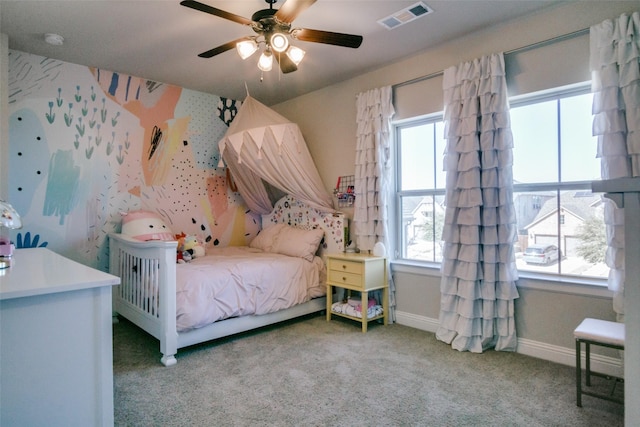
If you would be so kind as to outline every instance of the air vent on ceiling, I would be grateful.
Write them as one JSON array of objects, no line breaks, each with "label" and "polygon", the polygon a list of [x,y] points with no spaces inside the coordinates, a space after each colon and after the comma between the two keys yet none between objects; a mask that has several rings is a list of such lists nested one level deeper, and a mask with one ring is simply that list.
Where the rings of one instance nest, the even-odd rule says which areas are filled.
[{"label": "air vent on ceiling", "polygon": [[422,16],[426,16],[434,11],[423,2],[419,2],[412,5],[378,21],[377,22],[386,28],[390,30],[412,21]]}]

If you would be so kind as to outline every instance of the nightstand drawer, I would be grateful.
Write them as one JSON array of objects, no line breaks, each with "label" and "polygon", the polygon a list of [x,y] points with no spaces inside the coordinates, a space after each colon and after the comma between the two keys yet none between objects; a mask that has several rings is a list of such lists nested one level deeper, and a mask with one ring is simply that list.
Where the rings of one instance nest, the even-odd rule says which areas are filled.
[{"label": "nightstand drawer", "polygon": [[361,262],[345,260],[329,259],[328,265],[328,269],[331,271],[352,273],[355,274],[362,274],[363,270],[363,263]]},{"label": "nightstand drawer", "polygon": [[354,286],[361,288],[362,284],[363,276],[359,273],[352,273],[345,271],[329,270],[328,275],[329,281],[334,282],[336,285],[343,284]]}]

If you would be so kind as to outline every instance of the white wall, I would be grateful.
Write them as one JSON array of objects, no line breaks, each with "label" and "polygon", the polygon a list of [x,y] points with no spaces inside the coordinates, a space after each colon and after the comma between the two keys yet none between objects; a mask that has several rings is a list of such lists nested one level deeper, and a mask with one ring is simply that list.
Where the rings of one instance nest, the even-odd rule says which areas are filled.
[{"label": "white wall", "polygon": [[[517,54],[507,55],[506,61],[512,72],[509,81],[509,93],[524,93],[589,79],[588,58],[588,33],[562,41],[524,50],[519,49],[585,29],[606,19],[617,18],[621,13],[640,10],[640,1],[611,1],[607,2],[570,2],[528,17],[508,22],[435,47],[417,55],[360,76],[273,106],[281,114],[299,124],[327,189],[331,191],[339,175],[354,174],[356,119],[355,101],[357,93],[387,85],[396,85],[423,76],[434,75],[451,66],[486,54],[518,50]],[[574,343],[572,332],[584,317],[594,317],[611,320],[615,319],[610,293],[605,290],[589,293],[588,287],[572,286],[560,291],[545,289],[545,284],[534,280],[519,280],[520,297],[516,302],[516,322],[519,338],[519,351],[563,363],[572,364]],[[437,270],[412,266],[394,265],[397,297],[398,322],[428,330],[435,330],[439,312],[439,274]],[[436,77],[417,84],[396,89],[395,97],[404,97],[400,114],[408,116],[442,109],[441,77]],[[414,98],[423,100],[423,105],[409,102],[411,93],[420,93]],[[615,360],[604,358],[604,364],[616,364]],[[556,283],[554,287],[562,289],[563,284]],[[618,366],[607,366],[617,372]],[[534,80],[524,77],[536,75]]]}]

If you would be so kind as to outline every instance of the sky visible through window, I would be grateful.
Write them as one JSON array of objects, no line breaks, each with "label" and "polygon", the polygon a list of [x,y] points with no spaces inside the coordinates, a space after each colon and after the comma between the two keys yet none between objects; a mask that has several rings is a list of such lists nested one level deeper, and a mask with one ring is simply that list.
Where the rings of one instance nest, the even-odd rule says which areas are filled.
[{"label": "sky visible through window", "polygon": [[443,159],[446,143],[444,136],[444,124],[441,120],[425,126],[415,126],[402,129],[402,139],[401,162],[402,166],[401,181],[401,188],[406,191],[421,189],[445,188],[445,173],[443,166]]},{"label": "sky visible through window", "polygon": [[[600,160],[596,157],[597,147],[597,138],[591,135],[592,112],[591,114],[592,94],[582,95],[512,108],[510,112],[512,133],[514,138],[514,158],[513,171],[515,183],[533,183],[558,182],[560,178],[562,182],[595,180],[600,178]],[[561,132],[558,136],[558,121],[561,122]],[[562,149],[558,150],[558,141],[559,137]],[[558,168],[559,156],[561,160],[561,169]]]},{"label": "sky visible through window", "polygon": [[[512,130],[514,141],[514,161],[513,165],[514,183],[535,183],[558,182],[560,177],[562,182],[579,181],[590,181],[600,179],[600,161],[596,156],[598,139],[591,134],[592,115],[591,111],[592,99],[591,93],[571,97],[512,108],[510,112]],[[402,128],[401,175],[401,188],[406,191],[421,189],[445,188],[445,172],[442,167],[446,144],[443,121],[437,121],[434,125]],[[559,119],[562,123],[560,136],[557,132]],[[561,138],[561,149],[558,151],[558,138]],[[431,166],[435,163],[435,172],[431,173]],[[558,164],[559,157],[562,163],[559,171]],[[562,176],[558,177],[561,169]],[[560,111],[558,115],[558,102]]]}]

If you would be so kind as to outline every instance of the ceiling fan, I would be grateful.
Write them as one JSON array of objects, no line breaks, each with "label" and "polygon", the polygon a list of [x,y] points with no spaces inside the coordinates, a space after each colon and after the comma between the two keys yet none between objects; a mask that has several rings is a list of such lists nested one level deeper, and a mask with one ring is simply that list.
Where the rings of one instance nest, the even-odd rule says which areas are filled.
[{"label": "ceiling fan", "polygon": [[352,48],[358,48],[363,40],[363,36],[303,28],[292,28],[292,22],[300,14],[317,0],[286,0],[280,9],[274,9],[273,5],[279,0],[264,0],[269,4],[269,8],[256,11],[250,19],[222,10],[194,0],[184,0],[179,3],[187,7],[223,18],[252,28],[257,35],[246,36],[229,42],[199,54],[203,58],[209,58],[235,48],[244,60],[257,51],[260,43],[265,43],[265,48],[258,62],[258,67],[263,71],[270,71],[273,60],[275,56],[283,73],[289,73],[297,70],[299,64],[305,53],[302,49],[290,44],[289,37],[301,41],[327,44]]}]

